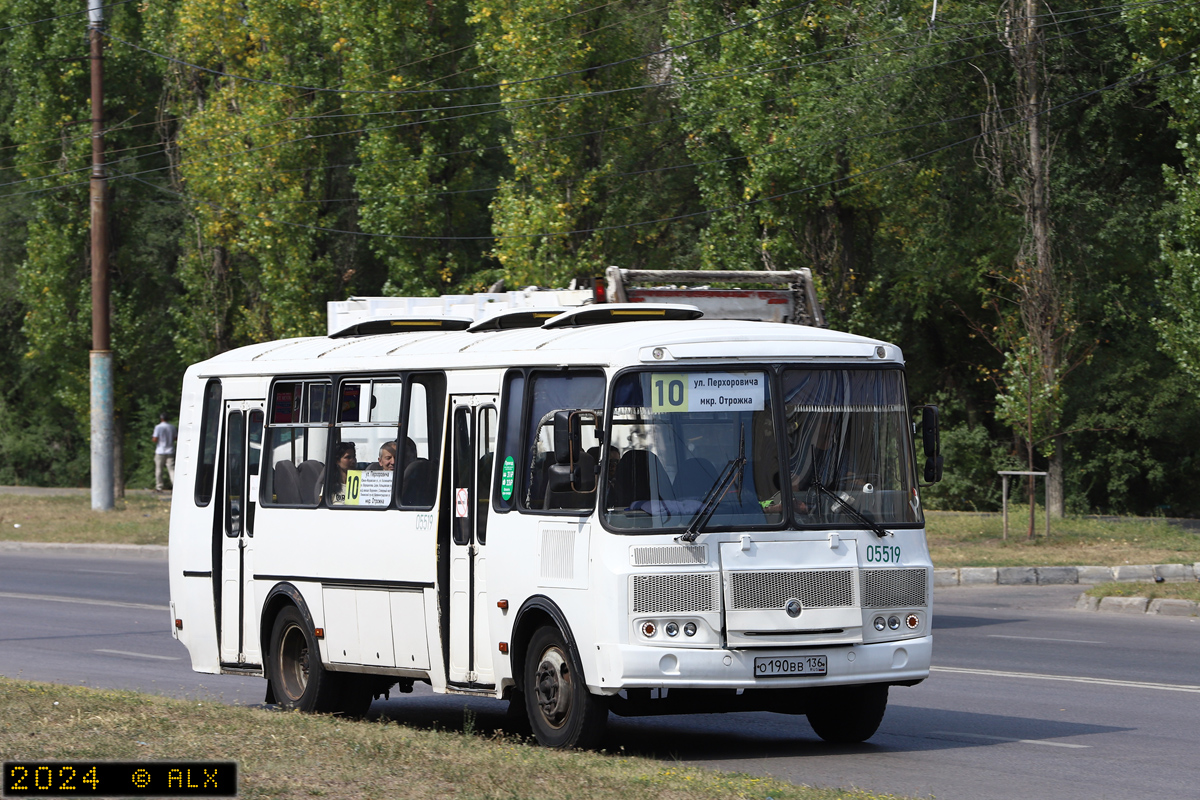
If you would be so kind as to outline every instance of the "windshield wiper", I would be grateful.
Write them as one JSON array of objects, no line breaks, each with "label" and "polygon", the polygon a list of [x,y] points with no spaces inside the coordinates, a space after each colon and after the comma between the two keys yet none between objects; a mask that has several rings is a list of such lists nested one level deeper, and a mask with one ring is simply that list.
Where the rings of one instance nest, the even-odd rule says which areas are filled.
[{"label": "windshield wiper", "polygon": [[817,474],[815,467],[810,485],[828,496],[838,505],[847,511],[861,523],[872,531],[880,538],[891,535],[891,533],[856,509],[853,505],[850,496],[842,497],[836,494],[823,485]]},{"label": "windshield wiper", "polygon": [[683,534],[678,538],[682,541],[693,542],[698,537],[735,479],[738,483],[738,495],[740,500],[744,470],[747,460],[745,456],[744,423],[741,428],[738,457],[730,460],[705,497],[703,504],[691,521]]}]

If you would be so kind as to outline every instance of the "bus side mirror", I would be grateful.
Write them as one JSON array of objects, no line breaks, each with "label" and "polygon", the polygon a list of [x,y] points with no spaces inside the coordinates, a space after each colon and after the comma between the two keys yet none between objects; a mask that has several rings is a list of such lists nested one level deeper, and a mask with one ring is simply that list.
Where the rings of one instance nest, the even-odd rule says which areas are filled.
[{"label": "bus side mirror", "polygon": [[584,412],[577,410],[558,410],[554,416],[554,457],[555,463],[550,469],[551,491],[573,491],[579,493],[590,493],[596,489],[596,459],[582,449],[582,414],[593,416],[591,412]]},{"label": "bus side mirror", "polygon": [[942,479],[943,465],[943,459],[940,453],[939,411],[936,405],[917,406],[921,411],[921,434],[925,459],[924,472],[924,480],[926,485],[936,483]]}]

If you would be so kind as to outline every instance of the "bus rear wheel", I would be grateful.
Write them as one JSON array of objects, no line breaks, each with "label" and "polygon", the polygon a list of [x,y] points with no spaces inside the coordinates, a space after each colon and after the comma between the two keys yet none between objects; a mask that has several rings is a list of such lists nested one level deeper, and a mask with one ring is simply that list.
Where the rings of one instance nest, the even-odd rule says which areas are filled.
[{"label": "bus rear wheel", "polygon": [[888,692],[888,684],[869,684],[834,688],[824,695],[819,703],[809,709],[807,715],[810,725],[820,738],[828,742],[845,744],[862,742],[872,737],[878,729],[886,711]]},{"label": "bus rear wheel", "polygon": [[294,606],[287,606],[277,615],[272,630],[269,653],[268,674],[276,701],[284,708],[314,713],[335,713],[341,711],[342,680],[340,676],[326,670],[322,664],[316,639],[302,615]]},{"label": "bus rear wheel", "polygon": [[575,748],[588,749],[599,745],[605,731],[608,710],[605,700],[588,691],[577,655],[556,627],[544,626],[536,631],[530,640],[524,667],[524,696],[527,716],[536,739],[543,746],[562,749]]}]

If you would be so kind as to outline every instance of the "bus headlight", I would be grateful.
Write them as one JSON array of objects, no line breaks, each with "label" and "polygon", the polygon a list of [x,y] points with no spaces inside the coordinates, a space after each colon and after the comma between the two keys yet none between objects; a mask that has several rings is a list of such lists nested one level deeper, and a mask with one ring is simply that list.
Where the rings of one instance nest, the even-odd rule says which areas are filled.
[{"label": "bus headlight", "polygon": [[683,629],[686,636],[691,637],[695,635],[697,631],[697,625],[693,622],[689,622],[685,624]]},{"label": "bus headlight", "polygon": [[874,628],[878,631],[881,632],[885,630],[886,624],[884,618],[880,616],[875,618],[873,624]]},{"label": "bus headlight", "polygon": [[898,616],[893,615],[888,618],[888,627],[894,631],[899,629],[901,624],[900,619]]}]

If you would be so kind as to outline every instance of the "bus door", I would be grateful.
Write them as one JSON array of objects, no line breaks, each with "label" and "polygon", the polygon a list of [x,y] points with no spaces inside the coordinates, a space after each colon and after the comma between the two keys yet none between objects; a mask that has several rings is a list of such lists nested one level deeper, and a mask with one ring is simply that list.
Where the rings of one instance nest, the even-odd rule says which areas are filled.
[{"label": "bus door", "polygon": [[262,663],[253,593],[253,531],[262,447],[264,414],[262,401],[230,401],[225,404],[224,480],[221,493],[220,526],[214,532],[221,540],[220,594],[220,660],[223,665],[242,666]]},{"label": "bus door", "polygon": [[486,537],[498,419],[496,396],[471,395],[451,397],[450,448],[451,526],[447,556],[449,560],[449,683],[493,687],[495,683],[488,626]]}]

